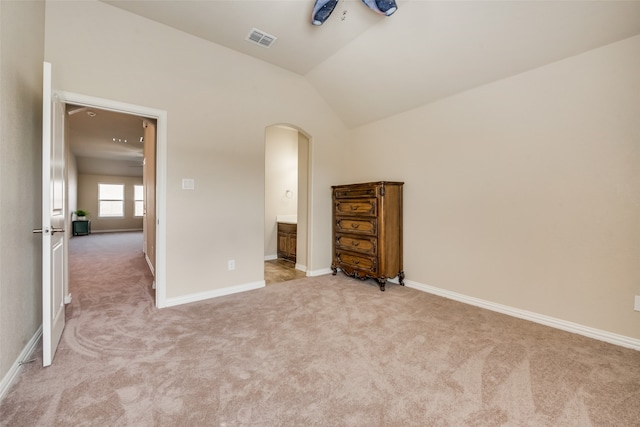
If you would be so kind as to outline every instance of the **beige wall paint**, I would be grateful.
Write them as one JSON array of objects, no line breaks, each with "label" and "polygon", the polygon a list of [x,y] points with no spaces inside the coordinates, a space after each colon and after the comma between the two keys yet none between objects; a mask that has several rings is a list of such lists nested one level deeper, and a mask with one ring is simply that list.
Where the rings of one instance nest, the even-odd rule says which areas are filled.
[{"label": "beige wall paint", "polygon": [[[275,258],[277,254],[277,232],[276,217],[280,215],[298,215],[298,130],[277,125],[268,127],[265,132],[265,254],[265,258]],[[287,191],[291,192],[291,197],[287,197]]]},{"label": "beige wall paint", "polygon": [[[67,190],[68,212],[74,212],[79,209],[78,206],[78,173],[76,159],[75,155],[68,153],[67,158]],[[71,217],[68,219],[71,220]],[[68,124],[68,120],[66,123]]]},{"label": "beige wall paint", "polygon": [[[69,230],[64,235],[65,242],[64,255],[67,260],[69,259],[69,240],[73,235],[73,219],[76,217],[72,214],[78,209],[77,205],[78,189],[78,172],[76,156],[70,152],[69,144],[70,126],[70,122],[65,119],[65,140],[66,162],[66,211],[68,214],[65,220],[65,230]],[[65,272],[64,285],[64,296],[70,295],[69,286],[69,272],[67,268]]]},{"label": "beige wall paint", "polygon": [[[134,210],[135,206],[134,199],[134,185],[142,185],[143,181],[142,177],[124,177],[97,175],[80,174],[78,177],[78,207],[89,212],[90,216],[92,232],[109,231],[138,230],[142,230],[143,226],[143,222],[142,217],[134,217]],[[99,217],[98,186],[101,182],[103,184],[124,184],[124,217],[120,218]]]},{"label": "beige wall paint", "polygon": [[32,234],[32,228],[40,228],[42,219],[41,210],[42,66],[44,54],[44,30],[45,8],[43,1],[19,2],[0,1],[0,242],[0,380],[5,377],[30,339],[34,336],[42,321],[41,277],[42,243],[40,235]]},{"label": "beige wall paint", "polygon": [[157,233],[156,226],[157,222],[156,205],[157,182],[156,181],[156,151],[157,139],[156,124],[148,120],[143,121],[144,129],[144,157],[143,161],[144,209],[143,225],[145,242],[144,245],[145,256],[153,274],[155,275],[156,265],[156,240]]},{"label": "beige wall paint", "polygon": [[[166,221],[167,239],[167,299],[175,298],[232,286],[262,282],[263,276],[264,240],[264,133],[267,126],[276,123],[289,123],[303,129],[313,137],[312,193],[314,250],[308,266],[313,270],[324,270],[330,265],[330,205],[329,188],[343,172],[343,159],[334,155],[344,144],[346,129],[320,96],[303,77],[123,11],[101,2],[88,0],[83,2],[47,1],[46,57],[59,77],[59,89],[168,111],[167,176],[167,216],[158,220]],[[181,190],[181,178],[195,179],[195,190]],[[236,259],[236,270],[227,272],[227,259]]]},{"label": "beige wall paint", "polygon": [[[640,294],[640,99],[640,37],[635,37],[455,96],[354,130],[351,151],[358,154],[360,169],[352,178],[356,181],[387,179],[405,181],[405,269],[408,280],[638,339],[640,335],[640,312],[633,311],[633,297]],[[388,165],[382,171],[369,165]]]},{"label": "beige wall paint", "polygon": [[307,272],[308,252],[308,215],[309,211],[308,202],[309,164],[309,159],[310,141],[303,133],[298,132],[298,205],[297,214],[298,218],[297,231],[296,268]]}]

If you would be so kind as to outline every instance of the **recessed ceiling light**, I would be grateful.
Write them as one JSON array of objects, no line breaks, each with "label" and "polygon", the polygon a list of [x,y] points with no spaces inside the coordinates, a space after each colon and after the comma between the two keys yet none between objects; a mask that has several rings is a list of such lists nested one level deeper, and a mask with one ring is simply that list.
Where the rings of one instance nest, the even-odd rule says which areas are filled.
[{"label": "recessed ceiling light", "polygon": [[87,111],[87,115],[91,117],[95,117],[96,115],[96,113],[92,111]]}]

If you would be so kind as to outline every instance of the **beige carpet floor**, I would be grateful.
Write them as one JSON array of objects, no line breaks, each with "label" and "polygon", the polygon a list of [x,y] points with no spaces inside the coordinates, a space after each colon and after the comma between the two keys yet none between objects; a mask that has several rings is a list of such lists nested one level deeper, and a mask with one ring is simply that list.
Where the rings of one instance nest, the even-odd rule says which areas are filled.
[{"label": "beige carpet floor", "polygon": [[350,279],[342,275],[299,279],[248,292],[163,310],[154,309],[150,282],[140,249],[142,237],[137,233],[83,236],[72,239],[71,288],[74,298],[67,312],[68,321],[53,366],[42,369],[40,350],[34,355],[38,362],[24,366],[19,378],[0,405],[0,426],[636,426],[640,425],[640,353],[391,284],[382,293],[375,282]]}]

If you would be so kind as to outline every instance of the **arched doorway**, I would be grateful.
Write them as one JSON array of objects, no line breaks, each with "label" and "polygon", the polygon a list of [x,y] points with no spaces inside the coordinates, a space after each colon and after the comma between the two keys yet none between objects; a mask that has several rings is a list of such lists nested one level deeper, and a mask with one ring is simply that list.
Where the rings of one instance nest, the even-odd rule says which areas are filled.
[{"label": "arched doorway", "polygon": [[307,134],[295,127],[287,124],[277,124],[265,128],[265,238],[264,242],[265,280],[267,284],[305,276],[309,266],[310,255],[309,246],[309,213],[310,139]]}]

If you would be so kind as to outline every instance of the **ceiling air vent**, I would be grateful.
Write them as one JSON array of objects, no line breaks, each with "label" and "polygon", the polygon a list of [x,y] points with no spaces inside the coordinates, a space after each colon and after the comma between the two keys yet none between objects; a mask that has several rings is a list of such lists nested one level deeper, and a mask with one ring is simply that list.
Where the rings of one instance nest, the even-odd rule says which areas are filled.
[{"label": "ceiling air vent", "polygon": [[264,47],[266,48],[270,47],[277,38],[277,37],[271,35],[261,30],[253,28],[247,37],[246,40]]}]

